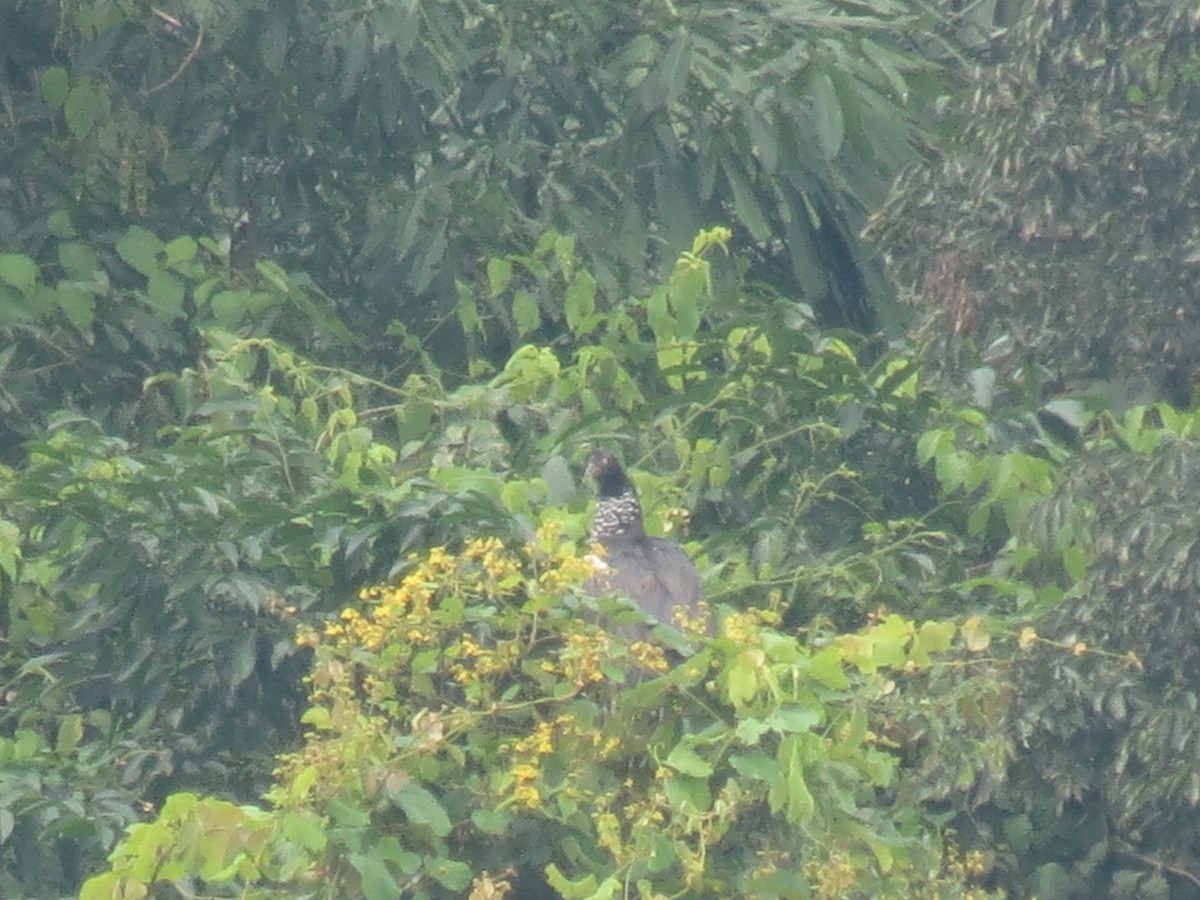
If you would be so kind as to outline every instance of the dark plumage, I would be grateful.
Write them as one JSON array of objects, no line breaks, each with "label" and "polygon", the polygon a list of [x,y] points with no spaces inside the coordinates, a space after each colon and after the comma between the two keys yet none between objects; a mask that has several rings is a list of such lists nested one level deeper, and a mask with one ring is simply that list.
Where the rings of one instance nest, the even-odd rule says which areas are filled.
[{"label": "dark plumage", "polygon": [[[612,592],[632,599],[647,613],[661,623],[679,627],[675,611],[681,609],[690,621],[705,620],[706,630],[711,632],[711,620],[702,601],[703,591],[695,566],[679,544],[669,539],[648,536],[644,529],[641,507],[633,485],[611,451],[601,449],[592,453],[585,474],[596,482],[598,501],[593,520],[591,539],[605,548],[604,569],[590,581],[592,593]],[[650,629],[641,627],[633,637],[643,637]]]}]

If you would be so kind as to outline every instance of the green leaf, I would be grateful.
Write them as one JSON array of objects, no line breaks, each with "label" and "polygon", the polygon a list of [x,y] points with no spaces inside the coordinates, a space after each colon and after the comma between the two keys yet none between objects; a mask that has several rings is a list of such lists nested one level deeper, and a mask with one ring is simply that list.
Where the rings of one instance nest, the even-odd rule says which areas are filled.
[{"label": "green leaf", "polygon": [[18,581],[17,563],[21,558],[21,532],[17,525],[6,520],[0,519],[0,571],[7,575],[12,582]]},{"label": "green leaf", "polygon": [[477,809],[473,811],[470,817],[472,824],[485,834],[498,835],[503,834],[513,820],[512,813],[506,809],[495,808],[493,809]]},{"label": "green leaf", "polygon": [[820,72],[813,81],[810,92],[810,96],[813,104],[818,140],[826,159],[833,159],[841,149],[844,137],[844,126],[842,110],[832,79],[826,72]]},{"label": "green leaf", "polygon": [[822,719],[821,711],[792,704],[790,704],[766,716],[765,723],[770,729],[784,733],[801,733],[810,731],[820,723]]},{"label": "green leaf", "polygon": [[791,823],[804,825],[811,821],[815,812],[815,803],[804,777],[804,765],[800,741],[794,737],[789,737],[782,742],[780,752],[780,764],[785,776],[786,793],[785,816]]},{"label": "green leaf", "polygon": [[64,110],[68,127],[74,137],[81,140],[87,137],[91,131],[100,103],[96,90],[90,81],[84,79],[70,89],[65,101]]},{"label": "green leaf", "polygon": [[596,287],[595,277],[586,271],[580,271],[567,289],[564,308],[568,327],[579,335],[592,329],[584,327],[595,311]]},{"label": "green leaf", "polygon": [[176,277],[169,273],[161,270],[155,270],[150,276],[146,296],[151,306],[165,317],[174,318],[183,315],[184,286]]},{"label": "green leaf", "polygon": [[457,314],[464,332],[470,334],[482,331],[482,321],[475,298],[469,286],[460,281],[455,283],[458,297]]},{"label": "green leaf", "polygon": [[737,772],[745,777],[772,783],[780,777],[780,769],[777,761],[759,750],[750,753],[732,754],[729,759],[730,763]]},{"label": "green leaf", "polygon": [[92,292],[74,285],[61,282],[53,292],[59,308],[69,321],[82,331],[87,331],[94,322],[95,305],[96,299]]},{"label": "green leaf", "polygon": [[231,666],[228,676],[231,686],[235,687],[245,681],[253,671],[257,660],[257,633],[251,630],[241,639],[235,648]]},{"label": "green leaf", "polygon": [[575,881],[568,880],[554,863],[549,863],[544,870],[547,882],[551,888],[566,900],[582,900],[596,896],[598,883],[594,875],[589,874]]},{"label": "green leaf", "polygon": [[0,279],[25,294],[29,294],[37,283],[38,275],[38,269],[36,263],[29,257],[22,254],[2,253],[0,257]]},{"label": "green leaf", "polygon": [[163,248],[163,244],[159,238],[151,232],[138,226],[131,226],[118,242],[116,248],[118,256],[133,269],[143,275],[149,277],[159,270],[157,255]]},{"label": "green leaf", "polygon": [[306,850],[319,852],[325,849],[328,839],[321,818],[310,811],[285,811],[279,815],[280,830],[286,839]]},{"label": "green leaf", "polygon": [[[80,900],[111,900],[116,897],[136,900],[149,896],[149,891],[146,884],[128,876],[112,871],[89,878],[82,886],[79,896]],[[4,816],[12,817],[8,810],[0,810],[0,827],[4,826]]]},{"label": "green leaf", "polygon": [[69,278],[78,281],[90,281],[94,278],[99,267],[99,255],[92,247],[87,244],[79,242],[64,242],[58,246],[58,256],[59,262]]},{"label": "green leaf", "polygon": [[575,259],[575,239],[569,235],[554,234],[552,243],[554,254],[562,270],[563,277],[569,281],[573,278]]},{"label": "green leaf", "polygon": [[362,891],[367,900],[395,900],[403,894],[401,886],[396,882],[385,862],[367,854],[355,853],[350,855],[350,862],[360,875]]},{"label": "green leaf", "polygon": [[493,297],[499,296],[507,287],[512,277],[512,264],[508,259],[490,258],[487,264],[487,274],[490,292]]},{"label": "green leaf", "polygon": [[259,275],[273,287],[282,294],[288,294],[292,288],[286,271],[276,262],[264,259],[256,261],[255,268]]},{"label": "green leaf", "polygon": [[706,778],[712,775],[713,771],[712,765],[698,755],[693,748],[680,743],[670,753],[665,761],[666,765],[686,775],[698,778]]},{"label": "green leaf", "polygon": [[67,97],[69,89],[69,78],[65,69],[55,65],[44,72],[41,79],[41,87],[43,95],[48,103],[56,108],[62,106]]},{"label": "green leaf", "polygon": [[218,325],[227,328],[232,328],[240,323],[246,308],[247,292],[243,291],[222,291],[211,297],[210,306],[213,317]]},{"label": "green leaf", "polygon": [[670,47],[660,63],[645,78],[639,88],[639,97],[642,108],[647,111],[653,111],[663,106],[673,104],[685,87],[689,75],[691,42],[688,32],[682,30]]},{"label": "green leaf", "polygon": [[925,621],[917,630],[913,638],[909,653],[909,662],[922,667],[930,665],[931,661],[929,654],[943,652],[950,646],[958,630],[955,622],[945,621]]},{"label": "green leaf", "polygon": [[77,714],[67,715],[60,723],[56,737],[55,750],[57,754],[65,756],[73,753],[83,736],[83,720],[81,715]]},{"label": "green leaf", "polygon": [[682,813],[704,813],[712,806],[712,794],[707,780],[679,775],[673,775],[666,778],[664,784],[664,792],[670,804]]},{"label": "green leaf", "polygon": [[519,335],[523,337],[541,326],[541,312],[537,301],[529,291],[523,290],[518,290],[515,295],[512,306],[512,313]]},{"label": "green leaf", "polygon": [[182,235],[167,243],[165,247],[166,262],[168,266],[176,266],[194,259],[198,250],[198,244],[191,236]]},{"label": "green leaf", "polygon": [[78,233],[71,218],[70,213],[65,210],[55,210],[47,219],[47,230],[53,236],[60,239],[69,240],[77,237]]},{"label": "green leaf", "polygon": [[449,890],[459,892],[465,890],[471,883],[473,876],[473,870],[464,863],[456,860],[444,859],[438,859],[427,863],[427,868],[431,875],[444,887]]},{"label": "green leaf", "polygon": [[809,673],[828,688],[836,690],[846,690],[851,685],[845,673],[842,662],[842,656],[835,646],[828,646],[813,656],[809,664]]},{"label": "green leaf", "polygon": [[732,158],[726,157],[721,159],[721,166],[726,176],[732,195],[734,211],[740,221],[750,232],[756,241],[765,241],[771,237],[771,229],[745,174],[740,170],[738,162]]},{"label": "green leaf", "polygon": [[447,814],[435,796],[424,787],[414,782],[409,782],[391,794],[391,799],[399,806],[411,823],[428,828],[438,837],[444,837],[451,831],[451,823]]},{"label": "green leaf", "polygon": [[1066,572],[1074,581],[1081,582],[1087,574],[1088,560],[1088,555],[1083,546],[1078,543],[1072,543],[1063,552],[1063,565]]}]

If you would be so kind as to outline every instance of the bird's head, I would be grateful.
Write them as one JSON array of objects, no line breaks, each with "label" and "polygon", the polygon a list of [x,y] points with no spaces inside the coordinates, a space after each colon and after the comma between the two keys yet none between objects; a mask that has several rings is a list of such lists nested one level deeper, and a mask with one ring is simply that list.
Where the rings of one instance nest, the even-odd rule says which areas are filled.
[{"label": "bird's head", "polygon": [[632,485],[613,453],[605,448],[594,450],[589,459],[585,471],[585,475],[596,482],[598,495],[602,499],[616,497],[633,490]]},{"label": "bird's head", "polygon": [[585,475],[594,480],[597,486],[598,503],[593,522],[593,539],[600,539],[620,535],[643,535],[642,514],[634,487],[612,452],[606,449],[597,449],[590,457],[585,470]]}]

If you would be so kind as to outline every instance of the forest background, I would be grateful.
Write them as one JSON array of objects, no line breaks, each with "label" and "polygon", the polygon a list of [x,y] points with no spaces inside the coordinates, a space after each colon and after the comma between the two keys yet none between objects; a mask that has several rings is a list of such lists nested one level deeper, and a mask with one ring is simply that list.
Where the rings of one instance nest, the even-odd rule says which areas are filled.
[{"label": "forest background", "polygon": [[[4,0],[0,19],[0,895],[17,898],[186,897],[1200,897],[1200,448],[1194,398],[1200,342],[1200,12],[1192,0],[780,0],[648,2],[213,0]],[[659,678],[661,650],[605,634],[595,617],[637,614],[584,592],[588,502],[579,466],[594,445],[615,446],[638,482],[651,531],[676,534],[699,564],[721,632]]]}]

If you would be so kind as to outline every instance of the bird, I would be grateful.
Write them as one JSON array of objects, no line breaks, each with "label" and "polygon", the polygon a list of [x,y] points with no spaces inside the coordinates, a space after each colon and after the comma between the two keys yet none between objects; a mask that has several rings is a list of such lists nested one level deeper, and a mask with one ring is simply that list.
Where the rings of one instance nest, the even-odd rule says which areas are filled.
[{"label": "bird", "polygon": [[[703,598],[703,589],[695,565],[678,543],[667,538],[648,536],[645,531],[641,506],[634,486],[612,452],[606,449],[596,449],[588,460],[584,474],[595,482],[598,502],[593,516],[590,539],[604,549],[604,556],[588,586],[593,595],[612,593],[630,598],[656,622],[679,627],[679,616],[685,616],[689,626],[694,623],[707,634],[712,634],[712,620]],[[644,640],[652,633],[652,626],[642,625],[621,630],[625,637]]]}]

